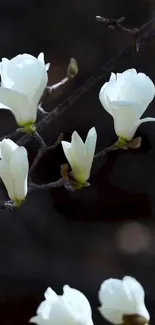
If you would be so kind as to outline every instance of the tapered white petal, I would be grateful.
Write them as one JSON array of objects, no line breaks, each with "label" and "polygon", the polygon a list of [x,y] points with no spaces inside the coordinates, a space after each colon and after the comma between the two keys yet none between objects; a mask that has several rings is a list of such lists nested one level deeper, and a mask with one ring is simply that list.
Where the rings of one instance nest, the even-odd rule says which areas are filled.
[{"label": "tapered white petal", "polygon": [[1,159],[6,161],[7,162],[9,161],[12,154],[18,147],[18,146],[15,142],[10,139],[5,139],[5,138],[1,141],[0,142],[0,157]]},{"label": "tapered white petal", "polygon": [[104,107],[104,108],[108,113],[112,115],[111,109],[109,103],[110,100],[117,100],[117,86],[116,75],[113,73],[112,72],[108,83],[107,81],[102,87],[99,93],[99,98],[101,103]]},{"label": "tapered white petal", "polygon": [[44,65],[45,65],[44,54],[42,51],[38,56],[38,60]]},{"label": "tapered white petal", "polygon": [[9,172],[8,166],[5,162],[5,161],[0,160],[0,177],[2,180],[4,184],[7,191],[8,195],[11,200],[13,200],[14,196],[14,186],[10,171]]},{"label": "tapered white petal", "polygon": [[14,83],[12,87],[12,89],[16,90],[28,96],[29,100],[33,100],[37,105],[47,84],[48,79],[47,74],[45,67],[41,61],[35,58],[28,55],[25,55],[25,61],[23,56],[19,55],[11,60],[10,61],[7,67],[7,71],[8,77],[14,81]]},{"label": "tapered white petal", "polygon": [[70,165],[71,166],[75,164],[73,154],[72,155],[71,143],[70,143],[66,141],[61,141],[62,147],[67,160],[68,160],[68,161]]},{"label": "tapered white petal", "polygon": [[[122,85],[119,89],[119,95],[121,100],[129,100],[133,102],[137,103],[137,109],[138,117],[139,119],[153,99],[155,94],[155,87],[151,79],[143,73],[134,74],[134,75],[131,79],[130,75],[127,80],[123,80]],[[119,81],[118,83],[118,88],[119,86]],[[123,75],[122,73],[122,77],[123,79]]]},{"label": "tapered white petal", "polygon": [[88,179],[89,175],[88,174],[87,157],[86,152],[85,145],[81,138],[75,130],[72,135],[71,145],[72,153],[75,165],[73,166],[72,164],[72,171],[75,179],[78,181],[82,183],[85,183],[86,179]]},{"label": "tapered white petal", "polygon": [[123,315],[139,315],[145,318],[147,323],[150,317],[148,312],[145,306],[144,299],[144,291],[142,287],[138,281],[131,277],[126,276],[121,280],[113,279],[109,279],[103,282],[100,289],[99,294],[99,299],[102,306],[98,308],[103,317],[109,321],[114,324],[123,324]]},{"label": "tapered white petal", "polygon": [[92,164],[95,152],[97,139],[97,133],[95,127],[94,127],[90,129],[87,136],[85,143],[85,148],[87,156],[87,162],[90,169],[91,169]]},{"label": "tapered white petal", "polygon": [[56,302],[59,296],[56,294],[54,290],[53,290],[49,287],[48,287],[44,294],[44,296],[46,300],[47,301],[51,303]]},{"label": "tapered white petal", "polygon": [[71,288],[67,285],[66,284],[63,288],[64,293],[62,297],[63,300],[67,308],[73,315],[77,323],[82,324],[82,323],[87,324],[87,320],[91,318],[91,308],[89,302],[83,293],[75,289]]},{"label": "tapered white petal", "polygon": [[114,128],[116,133],[118,137],[124,138],[128,140],[132,139],[132,138],[134,135],[138,126],[137,123],[138,120],[136,116],[135,103],[119,102],[121,103],[116,102],[112,102],[111,105],[112,105],[112,109],[114,122]]},{"label": "tapered white petal", "polygon": [[12,87],[14,82],[12,82],[14,81],[10,79],[7,74],[7,67],[10,60],[9,60],[6,58],[2,58],[2,61],[0,63],[0,67],[1,81],[1,85],[2,87],[6,87],[10,88]]},{"label": "tapered white petal", "polygon": [[140,119],[138,122],[138,126],[143,123],[150,122],[155,122],[155,118],[147,117],[146,118]]},{"label": "tapered white petal", "polygon": [[72,135],[71,143],[72,151],[74,152],[77,159],[81,160],[85,154],[85,146],[83,141],[79,135],[75,130]]},{"label": "tapered white petal", "polygon": [[29,101],[28,97],[25,95],[17,91],[6,88],[2,88],[1,86],[0,91],[0,103],[4,104],[5,105],[11,110],[15,117],[19,125],[23,125],[29,123],[34,123],[36,119],[37,111],[37,107],[35,103]]},{"label": "tapered white petal", "polygon": [[45,64],[44,56],[44,54],[42,51],[38,56],[38,60],[44,65],[45,65],[45,70],[48,71],[50,67],[50,63]]},{"label": "tapered white petal", "polygon": [[12,177],[12,178],[14,185],[14,201],[15,199],[20,200],[24,200],[27,194],[28,188],[27,180],[28,176],[29,165],[28,161],[27,152],[25,148],[23,147],[18,147],[12,154],[10,161],[10,170]]},{"label": "tapered white petal", "polygon": [[46,71],[48,71],[50,69],[51,63],[47,63],[45,66]]}]

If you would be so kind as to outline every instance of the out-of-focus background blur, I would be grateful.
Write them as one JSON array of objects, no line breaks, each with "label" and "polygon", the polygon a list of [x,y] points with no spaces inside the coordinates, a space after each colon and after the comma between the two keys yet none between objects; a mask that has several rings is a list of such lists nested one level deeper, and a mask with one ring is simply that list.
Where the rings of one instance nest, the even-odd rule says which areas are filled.
[{"label": "out-of-focus background blur", "polygon": [[[142,136],[142,145],[140,149],[135,151],[121,151],[112,153],[98,160],[94,165],[91,180],[91,187],[75,193],[70,193],[63,189],[57,189],[46,192],[35,192],[29,195],[25,203],[19,210],[12,212],[0,210],[0,323],[4,325],[26,325],[42,299],[45,290],[49,285],[60,294],[63,284],[68,284],[84,292],[92,304],[95,325],[99,325],[105,322],[97,311],[98,302],[97,295],[101,282],[110,277],[120,277],[127,275],[135,276],[142,284],[146,292],[146,303],[152,319],[152,325],[155,319],[155,208],[155,123],[146,123],[138,129],[137,135]],[[96,15],[114,18],[122,16],[126,17],[125,25],[129,27],[138,27],[155,16],[155,2],[151,0],[87,0],[83,1],[73,0],[60,1],[46,0],[40,2],[32,0],[2,0],[0,4],[0,57],[11,57],[24,52],[38,55],[42,50],[45,54],[46,62],[51,62],[51,68],[49,74],[49,84],[57,82],[65,76],[66,70],[70,57],[75,57],[79,65],[79,75],[71,82],[50,96],[44,104],[44,108],[50,111],[59,103],[75,90],[83,84],[86,79],[96,73],[102,65],[124,46],[131,43],[131,37],[120,31],[112,31],[95,20]],[[98,95],[101,85],[110,78],[108,73],[105,78],[82,97],[63,114],[60,119],[54,121],[41,133],[48,144],[52,144],[60,132],[63,132],[66,140],[70,139],[72,131],[76,129],[84,139],[90,127],[95,126],[98,134],[97,152],[110,145],[117,139],[114,132],[112,118],[105,112],[98,99]],[[132,67],[149,75],[155,83],[155,38],[137,54],[133,53],[130,58],[122,60],[116,65],[114,72],[120,72]],[[58,179],[59,175],[59,166],[66,161],[60,147],[55,151],[45,156],[38,168],[36,178],[37,182],[46,182]],[[0,135],[4,135],[15,129],[16,125],[13,117],[9,111],[0,111]],[[27,146],[31,162],[37,149],[34,141]],[[155,101],[149,107],[144,116],[155,116]],[[1,189],[1,199],[5,195]]]}]

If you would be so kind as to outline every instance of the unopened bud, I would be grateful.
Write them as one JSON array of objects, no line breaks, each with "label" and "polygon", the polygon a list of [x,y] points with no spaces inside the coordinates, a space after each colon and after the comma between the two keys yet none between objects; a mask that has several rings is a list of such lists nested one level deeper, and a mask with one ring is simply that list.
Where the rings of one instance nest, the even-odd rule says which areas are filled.
[{"label": "unopened bud", "polygon": [[78,66],[77,61],[73,58],[71,58],[70,61],[67,72],[67,75],[69,79],[73,79],[78,73]]}]

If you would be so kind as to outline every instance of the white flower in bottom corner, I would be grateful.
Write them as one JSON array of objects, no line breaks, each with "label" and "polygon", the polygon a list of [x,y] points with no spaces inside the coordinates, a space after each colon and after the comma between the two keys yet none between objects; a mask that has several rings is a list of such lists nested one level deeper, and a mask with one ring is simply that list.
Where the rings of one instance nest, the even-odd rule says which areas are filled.
[{"label": "white flower in bottom corner", "polygon": [[9,139],[3,139],[0,143],[0,176],[7,190],[9,198],[14,201],[15,204],[18,205],[24,200],[27,194],[28,189],[27,182],[29,166],[27,154],[27,152],[25,148],[21,146],[19,146],[11,140]]},{"label": "white flower in bottom corner", "polygon": [[83,142],[81,138],[75,130],[72,135],[71,143],[65,141],[61,141],[64,153],[70,165],[72,170],[72,174],[75,180],[82,184],[84,184],[89,178],[95,151],[97,138],[97,135],[95,127],[94,127],[89,130],[85,143]]},{"label": "white flower in bottom corner", "polygon": [[31,125],[35,123],[37,115],[37,110],[38,104],[43,92],[47,85],[48,79],[47,71],[49,68],[49,64],[45,65],[44,58],[44,54],[41,52],[37,58],[29,54],[22,54],[18,55],[10,60],[4,57],[0,63],[1,84],[0,91],[0,109],[9,109],[14,115],[17,122],[20,126]]},{"label": "white flower in bottom corner", "polygon": [[140,124],[144,122],[155,121],[155,118],[145,117],[147,118],[140,119],[143,114],[153,99],[155,95],[155,86],[151,79],[143,73],[139,73],[134,69],[130,69],[123,72],[124,73],[111,74],[110,80],[103,85],[100,91],[99,96],[100,101],[106,111],[113,117],[114,121],[114,126],[117,136],[126,140],[131,140]]},{"label": "white flower in bottom corner", "polygon": [[67,285],[63,286],[64,295],[58,295],[50,288],[47,289],[45,293],[45,300],[42,302],[37,310],[37,316],[32,317],[29,322],[35,323],[39,325],[93,325],[91,308],[89,303],[87,299],[84,294],[77,290],[71,288]]},{"label": "white flower in bottom corner", "polygon": [[101,285],[99,293],[99,300],[102,306],[98,308],[102,316],[110,322],[114,324],[123,324],[123,315],[138,315],[144,317],[146,320],[146,324],[150,319],[149,314],[145,306],[144,299],[145,295],[144,290],[140,283],[134,278],[129,276],[125,276],[122,280],[112,278],[104,281]]}]

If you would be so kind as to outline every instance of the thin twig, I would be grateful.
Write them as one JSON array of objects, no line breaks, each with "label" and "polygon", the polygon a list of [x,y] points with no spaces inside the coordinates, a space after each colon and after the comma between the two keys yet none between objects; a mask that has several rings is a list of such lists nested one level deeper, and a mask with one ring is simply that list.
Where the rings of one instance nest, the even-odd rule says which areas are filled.
[{"label": "thin twig", "polygon": [[4,209],[12,211],[15,207],[14,203],[12,202],[14,201],[9,200],[7,201],[0,201],[0,209]]},{"label": "thin twig", "polygon": [[40,143],[42,149],[45,150],[43,149],[47,148],[47,146],[43,139],[37,131],[36,130],[33,137]]},{"label": "thin twig", "polygon": [[51,94],[52,91],[56,90],[67,83],[70,79],[67,77],[64,78],[59,82],[51,86],[48,86],[47,88],[50,94]]},{"label": "thin twig", "polygon": [[110,152],[118,150],[119,148],[118,149],[115,145],[111,145],[111,146],[104,149],[95,155],[94,158],[95,159],[105,155]]},{"label": "thin twig", "polygon": [[96,16],[96,20],[100,22],[104,23],[111,29],[119,29],[123,31],[133,35],[133,36],[137,36],[141,34],[139,33],[143,33],[144,35],[144,30],[151,24],[155,22],[155,18],[154,18],[149,21],[145,23],[139,28],[128,28],[122,25],[122,21],[123,22],[125,21],[125,17],[121,17],[116,19],[111,19],[100,16]]},{"label": "thin twig", "polygon": [[46,153],[55,149],[56,149],[56,147],[60,144],[61,140],[62,142],[63,134],[61,133],[56,141],[53,145],[49,146],[41,146],[41,148],[39,150],[37,155],[34,160],[29,172],[31,176],[32,172],[33,173],[37,166],[40,160],[44,155]]},{"label": "thin twig", "polygon": [[29,192],[36,190],[47,190],[53,188],[63,187],[64,185],[64,179],[62,178],[57,181],[53,182],[52,182],[45,184],[41,184],[41,185],[33,183],[30,183]]}]

